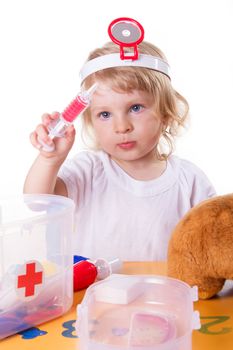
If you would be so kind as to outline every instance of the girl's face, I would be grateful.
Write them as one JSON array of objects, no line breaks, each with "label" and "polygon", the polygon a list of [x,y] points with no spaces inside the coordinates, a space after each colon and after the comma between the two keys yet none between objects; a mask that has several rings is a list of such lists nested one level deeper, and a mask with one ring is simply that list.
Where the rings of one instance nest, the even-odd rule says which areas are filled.
[{"label": "girl's face", "polygon": [[155,148],[158,143],[161,134],[162,126],[161,119],[155,113],[155,104],[154,97],[150,94],[143,91],[135,90],[129,93],[124,92],[120,93],[112,90],[107,84],[99,83],[97,89],[92,98],[92,102],[90,108],[92,124],[94,129],[97,140],[101,148],[113,158],[118,161],[132,161],[156,158]]}]

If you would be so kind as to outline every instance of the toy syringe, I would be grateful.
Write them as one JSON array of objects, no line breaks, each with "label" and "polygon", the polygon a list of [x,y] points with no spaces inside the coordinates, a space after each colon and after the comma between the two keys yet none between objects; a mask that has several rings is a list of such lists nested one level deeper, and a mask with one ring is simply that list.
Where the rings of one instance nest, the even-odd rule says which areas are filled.
[{"label": "toy syringe", "polygon": [[[49,136],[51,140],[56,137],[60,137],[64,136],[66,130],[69,125],[72,124],[75,119],[87,108],[88,108],[91,102],[91,98],[93,94],[97,87],[97,83],[94,83],[88,90],[82,91],[78,94],[74,100],[69,104],[63,112],[59,114],[59,117],[48,125]],[[38,140],[43,147],[42,149],[47,152],[51,152],[54,150],[54,146],[50,146],[46,144],[40,139],[38,137]]]},{"label": "toy syringe", "polygon": [[73,276],[73,285],[74,291],[77,291],[86,288],[97,280],[101,280],[106,278],[112,274],[117,272],[122,268],[122,263],[120,259],[116,258],[109,260],[109,261],[102,258],[92,261],[87,258],[78,255],[74,255]]}]

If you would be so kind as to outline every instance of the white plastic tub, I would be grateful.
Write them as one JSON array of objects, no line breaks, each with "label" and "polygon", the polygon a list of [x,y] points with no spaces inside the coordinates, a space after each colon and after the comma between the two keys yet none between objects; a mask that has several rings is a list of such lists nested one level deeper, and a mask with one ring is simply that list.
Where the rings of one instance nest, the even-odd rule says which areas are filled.
[{"label": "white plastic tub", "polygon": [[200,328],[199,312],[193,310],[193,301],[197,300],[197,287],[192,288],[185,283],[178,280],[161,276],[141,276],[113,275],[105,280],[97,283],[89,287],[82,302],[77,309],[77,321],[76,326],[78,335],[80,339],[80,350],[121,350],[125,349],[138,350],[192,350],[192,330]]},{"label": "white plastic tub", "polygon": [[73,201],[65,197],[50,195],[23,195],[16,198],[0,199],[0,339],[47,321],[63,314],[71,307],[73,299],[73,261],[72,248],[73,212],[74,206]]}]

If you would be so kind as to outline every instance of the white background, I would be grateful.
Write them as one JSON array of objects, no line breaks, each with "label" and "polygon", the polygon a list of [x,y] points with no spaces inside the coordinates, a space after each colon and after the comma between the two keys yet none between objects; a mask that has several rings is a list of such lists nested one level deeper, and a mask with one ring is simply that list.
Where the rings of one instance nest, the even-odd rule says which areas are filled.
[{"label": "white background", "polygon": [[[9,195],[21,193],[24,179],[28,169],[38,152],[29,144],[29,134],[40,121],[40,117],[43,112],[62,111],[80,90],[79,71],[89,52],[109,40],[106,29],[113,19],[124,16],[134,18],[142,24],[145,30],[145,39],[154,43],[164,51],[172,69],[172,79],[174,87],[188,99],[191,109],[191,124],[187,132],[178,140],[176,153],[194,162],[204,170],[220,194],[233,192],[233,163],[232,159],[233,139],[233,111],[232,107],[233,97],[233,52],[232,48],[233,18],[233,2],[229,0],[198,0],[194,1],[182,0],[139,1],[133,0],[99,0],[95,1],[67,0],[0,0],[0,108],[1,117],[0,140],[0,195]],[[82,147],[79,135],[70,155]],[[81,124],[76,121],[77,130]]]}]

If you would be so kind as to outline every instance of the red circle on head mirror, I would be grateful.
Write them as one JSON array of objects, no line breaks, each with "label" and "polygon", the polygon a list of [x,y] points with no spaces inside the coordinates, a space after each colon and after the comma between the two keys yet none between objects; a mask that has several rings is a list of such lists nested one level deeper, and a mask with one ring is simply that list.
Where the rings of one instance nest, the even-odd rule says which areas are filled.
[{"label": "red circle on head mirror", "polygon": [[[127,17],[124,17],[113,20],[110,24],[108,28],[108,33],[110,37],[113,42],[120,46],[120,59],[138,59],[138,50],[137,45],[143,40],[144,36],[144,30],[141,24],[135,20]],[[131,53],[124,53],[124,47],[132,47],[134,51]]]}]

